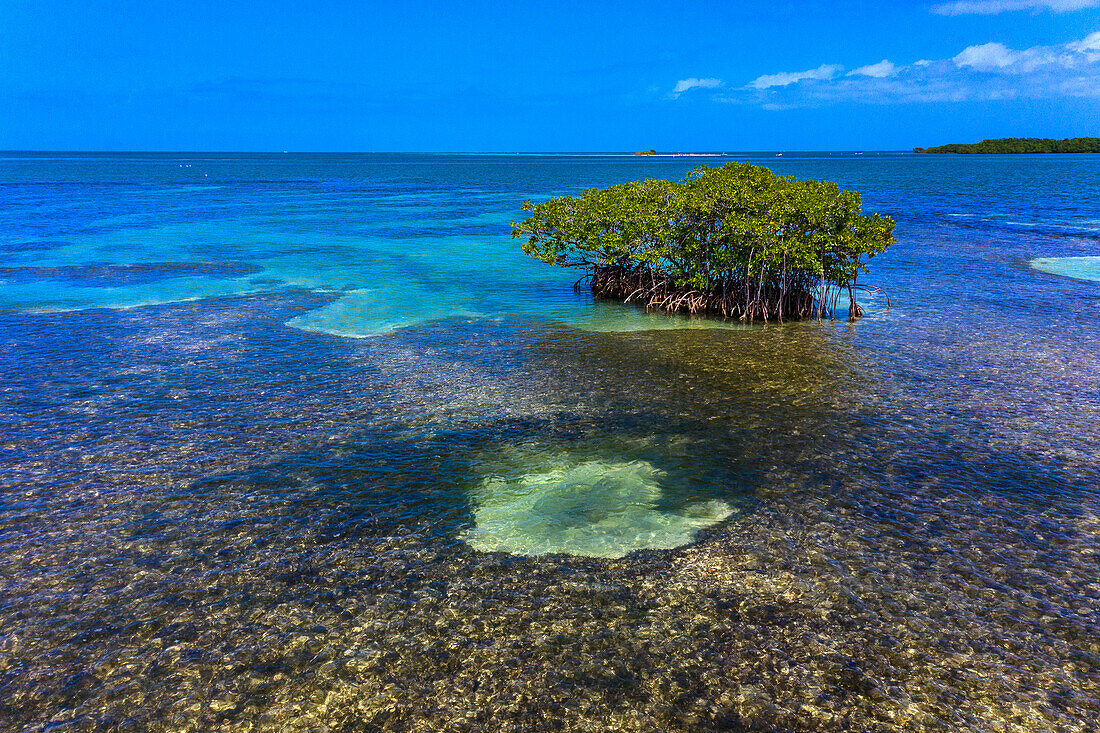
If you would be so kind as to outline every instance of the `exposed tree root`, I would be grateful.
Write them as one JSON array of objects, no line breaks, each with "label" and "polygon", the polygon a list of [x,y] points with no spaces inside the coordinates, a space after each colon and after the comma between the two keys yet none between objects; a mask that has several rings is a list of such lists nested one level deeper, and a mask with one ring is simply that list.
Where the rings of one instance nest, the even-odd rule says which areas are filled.
[{"label": "exposed tree root", "polygon": [[[834,317],[841,289],[830,282],[823,286],[816,276],[798,276],[788,272],[781,277],[770,280],[725,277],[715,279],[709,288],[702,289],[679,286],[673,276],[643,266],[605,265],[591,265],[589,271],[574,283],[575,290],[590,289],[596,297],[636,304],[669,312],[716,315],[745,321],[796,320],[817,317]],[[870,293],[882,293],[879,288],[853,284],[849,290],[849,318],[858,318],[864,311],[856,302],[854,291],[858,289]]]}]

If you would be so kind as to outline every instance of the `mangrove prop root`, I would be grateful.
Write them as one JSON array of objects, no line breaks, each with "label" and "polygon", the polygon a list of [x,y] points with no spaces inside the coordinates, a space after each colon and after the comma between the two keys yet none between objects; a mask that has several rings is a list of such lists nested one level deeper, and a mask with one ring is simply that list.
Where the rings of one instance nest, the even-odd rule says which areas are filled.
[{"label": "mangrove prop root", "polygon": [[[672,312],[718,315],[745,321],[798,320],[814,317],[831,319],[837,311],[841,287],[836,283],[826,283],[825,289],[817,274],[801,275],[784,272],[781,278],[737,277],[717,278],[706,290],[678,285],[674,276],[645,267],[614,264],[594,264],[573,286],[577,291],[588,287],[597,298],[637,303],[646,307]],[[848,290],[850,297],[849,318],[859,318],[864,310],[855,302],[853,290],[885,295],[888,308],[890,299],[879,287],[852,284]]]}]

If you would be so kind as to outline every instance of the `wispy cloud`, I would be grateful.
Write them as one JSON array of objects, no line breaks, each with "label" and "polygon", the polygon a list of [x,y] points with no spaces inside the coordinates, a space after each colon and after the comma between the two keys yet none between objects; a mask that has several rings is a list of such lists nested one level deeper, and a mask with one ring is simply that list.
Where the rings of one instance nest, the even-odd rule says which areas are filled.
[{"label": "wispy cloud", "polygon": [[884,78],[892,76],[897,72],[897,67],[893,63],[885,59],[877,63],[864,66],[848,72],[847,76],[864,76],[876,78]]},{"label": "wispy cloud", "polygon": [[822,64],[819,68],[797,72],[783,72],[761,76],[748,84],[756,89],[761,90],[777,87],[783,87],[807,80],[826,80],[831,79],[844,68],[839,65]]},{"label": "wispy cloud", "polygon": [[1067,44],[1067,49],[1084,55],[1091,64],[1100,60],[1100,31],[1092,33],[1080,41]]},{"label": "wispy cloud", "polygon": [[[966,48],[951,60],[960,68],[967,67],[977,71],[1010,73],[1019,74],[1031,72],[1044,66],[1060,66],[1067,69],[1072,68],[1082,62],[1090,63],[1096,59],[1088,45],[1091,41],[1087,38],[1082,41],[1062,46],[1034,47],[1020,51],[1013,50],[999,43],[990,43]],[[1100,42],[1100,34],[1098,32],[1096,41]],[[1079,45],[1083,50],[1077,50]]]},{"label": "wispy cloud", "polygon": [[979,70],[986,70],[1005,69],[1015,64],[1020,60],[1021,54],[1008,48],[1000,43],[993,42],[985,44],[967,47],[952,59],[958,67],[968,67]]},{"label": "wispy cloud", "polygon": [[697,88],[714,88],[719,87],[722,83],[720,79],[714,78],[699,78],[691,77],[677,82],[672,92],[674,98],[689,90]]},{"label": "wispy cloud", "polygon": [[1066,12],[1096,7],[1100,7],[1100,0],[956,0],[956,1],[937,4],[932,7],[932,13],[951,16],[974,14],[989,15],[1012,11],[1030,10],[1035,12],[1047,10],[1054,12]]},{"label": "wispy cloud", "polygon": [[829,64],[804,72],[785,72],[763,75],[738,88],[725,88],[713,97],[717,101],[759,105],[772,110],[840,103],[873,103],[886,104],[1011,99],[1015,98],[1100,97],[1100,34],[1099,30],[1078,41],[1056,46],[1039,46],[1018,50],[995,42],[967,47],[951,58],[935,60],[921,59],[907,65],[899,65],[887,60],[859,67],[841,76],[842,66]]}]

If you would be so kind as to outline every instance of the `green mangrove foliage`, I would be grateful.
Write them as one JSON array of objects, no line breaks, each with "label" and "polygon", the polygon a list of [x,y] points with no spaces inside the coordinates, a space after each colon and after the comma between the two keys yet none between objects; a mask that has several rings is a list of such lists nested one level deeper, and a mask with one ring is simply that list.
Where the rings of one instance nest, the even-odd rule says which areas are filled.
[{"label": "green mangrove foliage", "polygon": [[840,189],[836,183],[777,176],[764,167],[732,162],[719,168],[703,166],[691,171],[682,182],[648,180],[583,191],[579,196],[554,197],[541,203],[523,202],[528,218],[513,225],[513,238],[525,238],[522,251],[544,262],[583,269],[577,288],[589,285],[595,295],[667,310],[717,314],[748,320],[791,319],[832,317],[842,292],[848,293],[850,318],[863,315],[855,296],[856,289],[877,290],[857,283],[858,276],[867,271],[867,261],[893,243],[894,219],[876,214],[863,215],[860,193]]},{"label": "green mangrove foliage", "polygon": [[1002,139],[987,139],[980,143],[968,144],[950,144],[928,148],[914,148],[914,152],[923,153],[990,154],[1031,154],[1054,153],[1100,153],[1100,138],[1043,139],[1039,138],[1006,138]]}]

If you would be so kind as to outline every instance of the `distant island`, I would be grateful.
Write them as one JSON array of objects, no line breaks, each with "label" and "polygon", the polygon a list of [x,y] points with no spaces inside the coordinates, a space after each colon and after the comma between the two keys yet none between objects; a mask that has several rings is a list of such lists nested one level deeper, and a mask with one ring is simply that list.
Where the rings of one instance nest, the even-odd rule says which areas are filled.
[{"label": "distant island", "polygon": [[633,156],[673,157],[723,157],[726,153],[659,153],[653,149],[635,152]]},{"label": "distant island", "polygon": [[1035,138],[1005,138],[1003,139],[990,139],[974,144],[950,144],[927,148],[914,148],[914,152],[919,153],[993,154],[1032,154],[1055,153],[1100,153],[1100,138],[1045,139]]}]

